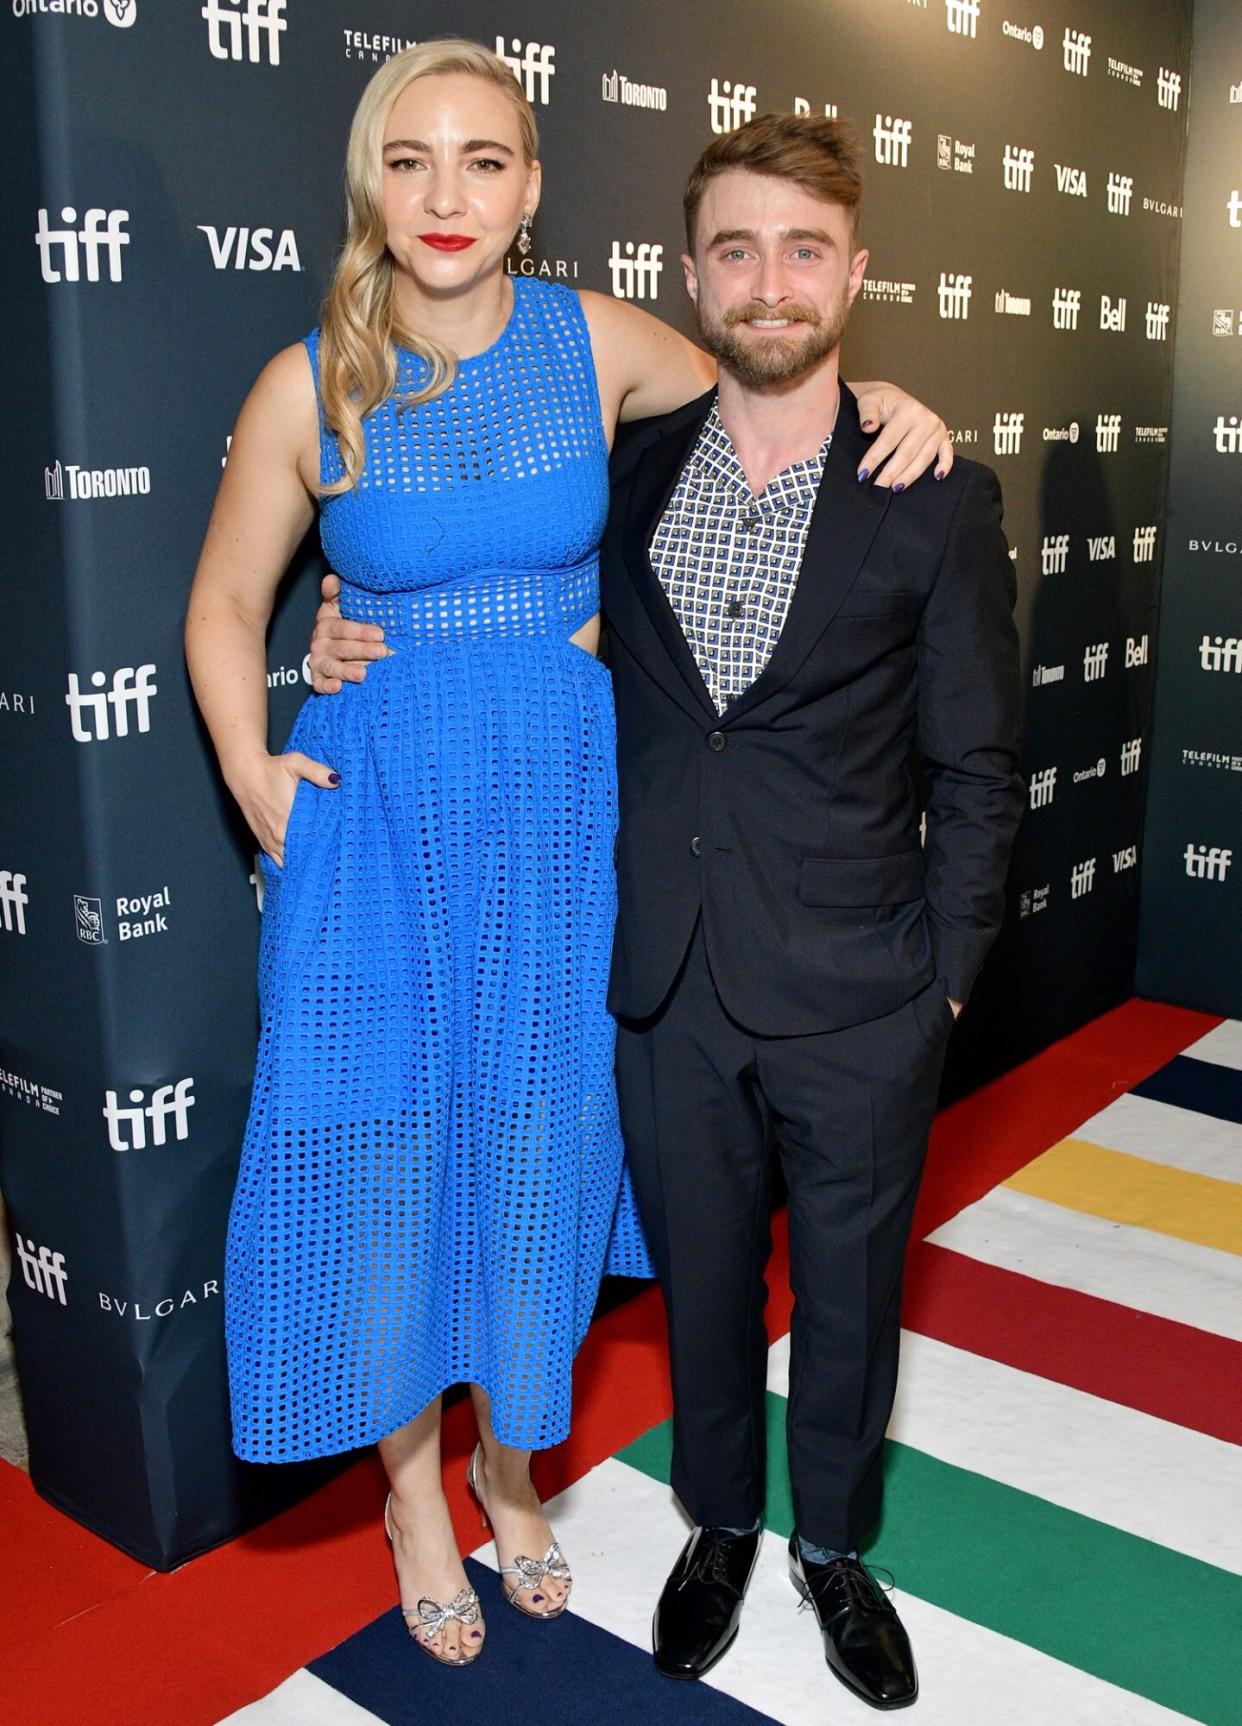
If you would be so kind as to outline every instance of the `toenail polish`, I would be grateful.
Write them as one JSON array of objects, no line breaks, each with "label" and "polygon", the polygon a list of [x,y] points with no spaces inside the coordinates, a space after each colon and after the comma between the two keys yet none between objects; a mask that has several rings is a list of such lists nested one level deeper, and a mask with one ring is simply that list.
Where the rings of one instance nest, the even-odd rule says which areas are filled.
[{"label": "toenail polish", "polygon": [[540,1594],[537,1593],[532,1595],[532,1603],[541,1603],[544,1597]]}]

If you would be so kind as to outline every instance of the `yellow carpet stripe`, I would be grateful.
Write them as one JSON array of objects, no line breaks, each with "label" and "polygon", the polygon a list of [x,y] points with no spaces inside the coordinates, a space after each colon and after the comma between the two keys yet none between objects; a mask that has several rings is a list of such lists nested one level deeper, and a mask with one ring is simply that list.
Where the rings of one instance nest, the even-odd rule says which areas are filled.
[{"label": "yellow carpet stripe", "polygon": [[1156,1163],[1072,1137],[1059,1142],[1004,1183],[1006,1187],[1071,1210],[1242,1256],[1242,1185]]}]

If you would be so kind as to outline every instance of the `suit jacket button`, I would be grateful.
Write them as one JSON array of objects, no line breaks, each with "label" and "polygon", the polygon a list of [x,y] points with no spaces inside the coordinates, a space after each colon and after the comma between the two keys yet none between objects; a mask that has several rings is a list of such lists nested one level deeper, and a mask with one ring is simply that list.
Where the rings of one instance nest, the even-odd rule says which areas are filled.
[{"label": "suit jacket button", "polygon": [[717,752],[723,751],[727,746],[727,740],[725,735],[719,731],[714,731],[708,735],[707,741],[710,748]]},{"label": "suit jacket button", "polygon": [[690,849],[693,856],[699,857],[701,848],[699,836],[694,836],[690,842]]}]

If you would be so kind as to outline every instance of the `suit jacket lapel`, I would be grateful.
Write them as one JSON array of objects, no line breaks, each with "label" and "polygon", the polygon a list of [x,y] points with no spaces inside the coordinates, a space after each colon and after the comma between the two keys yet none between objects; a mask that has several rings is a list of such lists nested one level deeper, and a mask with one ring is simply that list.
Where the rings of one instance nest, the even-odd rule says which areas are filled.
[{"label": "suit jacket lapel", "polygon": [[798,578],[785,623],[771,659],[756,681],[727,709],[722,719],[731,720],[757,705],[796,674],[837,611],[865,559],[891,500],[890,490],[857,481],[856,474],[865,446],[854,395],[843,382],[838,418],[811,519]]}]

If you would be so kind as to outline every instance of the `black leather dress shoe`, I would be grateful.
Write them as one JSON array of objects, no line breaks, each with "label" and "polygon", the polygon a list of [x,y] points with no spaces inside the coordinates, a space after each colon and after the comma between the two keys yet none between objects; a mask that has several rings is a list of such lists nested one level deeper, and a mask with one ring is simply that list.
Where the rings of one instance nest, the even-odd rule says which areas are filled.
[{"label": "black leather dress shoe", "polygon": [[892,1604],[861,1562],[845,1556],[821,1564],[803,1558],[794,1532],[789,1545],[791,1579],[800,1595],[812,1604],[822,1633],[827,1662],[834,1675],[857,1697],[878,1709],[893,1709],[911,1705],[919,1695],[917,1673],[909,1638]]},{"label": "black leather dress shoe", "polygon": [[745,1594],[756,1561],[761,1540],[761,1530],[736,1535],[720,1528],[697,1528],[692,1533],[662,1591],[653,1622],[653,1651],[656,1668],[666,1677],[687,1680],[700,1678],[721,1658],[736,1638]]}]

